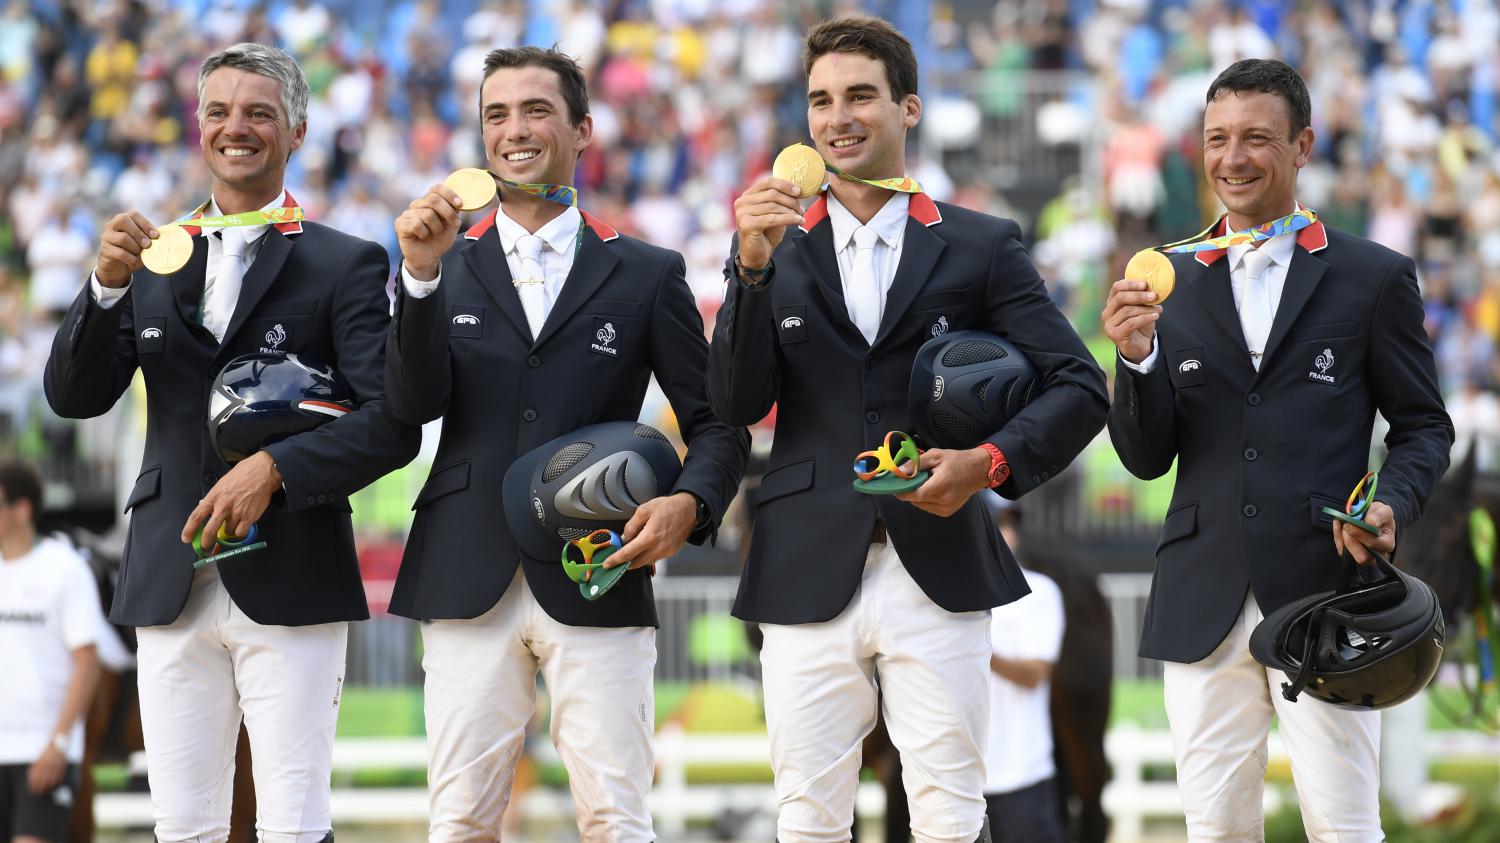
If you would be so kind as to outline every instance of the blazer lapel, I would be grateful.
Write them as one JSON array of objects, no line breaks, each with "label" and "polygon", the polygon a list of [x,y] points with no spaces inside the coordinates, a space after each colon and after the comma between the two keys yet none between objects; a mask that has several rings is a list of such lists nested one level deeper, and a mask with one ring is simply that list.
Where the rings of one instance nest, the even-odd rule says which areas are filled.
[{"label": "blazer lapel", "polygon": [[1267,370],[1269,361],[1275,360],[1274,353],[1310,299],[1319,281],[1328,267],[1327,263],[1299,246],[1294,252],[1286,277],[1282,293],[1268,338],[1259,375]]},{"label": "blazer lapel", "polygon": [[1247,371],[1254,371],[1231,288],[1227,260],[1214,260],[1193,279],[1190,285],[1191,292],[1238,351],[1238,358]]},{"label": "blazer lapel", "polygon": [[613,250],[601,239],[592,226],[586,225],[572,267],[559,295],[550,312],[533,347],[539,346],[554,334],[582,305],[588,301],[620,262]]},{"label": "blazer lapel", "polygon": [[832,224],[825,216],[797,240],[795,252],[828,305],[833,317],[832,325],[848,341],[862,347],[868,347],[865,339],[849,317],[848,306],[842,292],[842,282],[833,243]]},{"label": "blazer lapel", "polygon": [[901,321],[911,303],[930,278],[932,270],[946,246],[945,242],[914,216],[909,216],[906,224],[900,262],[887,295],[881,323],[874,345],[878,346],[887,338]]},{"label": "blazer lapel", "polygon": [[167,278],[171,285],[178,310],[186,325],[202,327],[200,311],[206,282],[206,268],[208,245],[204,237],[194,237],[194,251],[189,261],[182,269]]},{"label": "blazer lapel", "polygon": [[246,270],[242,280],[242,285],[230,323],[220,344],[221,349],[227,349],[236,334],[248,319],[281,270],[292,248],[292,242],[286,235],[273,228],[268,228],[254,261]]},{"label": "blazer lapel", "polygon": [[530,340],[531,334],[523,306],[515,289],[509,267],[503,253],[498,231],[491,226],[482,234],[475,237],[461,253],[470,270],[520,334]]}]

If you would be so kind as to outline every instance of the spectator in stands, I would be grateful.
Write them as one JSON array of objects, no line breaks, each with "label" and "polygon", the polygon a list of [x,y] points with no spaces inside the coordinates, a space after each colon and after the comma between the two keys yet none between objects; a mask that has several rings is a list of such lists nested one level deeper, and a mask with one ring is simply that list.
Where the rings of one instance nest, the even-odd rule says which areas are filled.
[{"label": "spectator in stands", "polygon": [[97,589],[87,565],[67,543],[53,539],[38,541],[35,525],[43,504],[41,479],[32,467],[13,462],[0,465],[0,673],[6,680],[0,683],[0,838],[15,843],[63,843],[72,811],[79,765],[83,752],[83,722],[98,676],[96,641],[103,624]]}]

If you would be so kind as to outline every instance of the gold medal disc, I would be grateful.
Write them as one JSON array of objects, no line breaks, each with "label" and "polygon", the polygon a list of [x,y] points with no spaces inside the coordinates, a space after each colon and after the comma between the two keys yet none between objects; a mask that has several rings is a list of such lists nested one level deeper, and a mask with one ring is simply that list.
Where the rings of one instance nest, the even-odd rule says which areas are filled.
[{"label": "gold medal disc", "polygon": [[192,236],[178,224],[162,225],[158,230],[159,237],[140,253],[142,262],[146,269],[159,275],[170,275],[182,269],[192,257],[194,246]]},{"label": "gold medal disc", "polygon": [[478,168],[464,168],[454,172],[445,179],[444,184],[458,194],[462,203],[461,210],[466,212],[478,210],[488,205],[496,197],[497,189],[494,177],[489,171]]},{"label": "gold medal disc", "polygon": [[1125,269],[1124,275],[1126,280],[1145,281],[1150,291],[1156,293],[1157,297],[1154,304],[1162,304],[1173,291],[1175,284],[1175,271],[1169,259],[1163,254],[1153,249],[1147,249],[1138,252],[1131,258]]},{"label": "gold medal disc", "polygon": [[772,173],[773,177],[795,183],[800,187],[800,197],[815,197],[825,180],[825,163],[816,150],[803,144],[798,143],[787,147],[779,153],[773,164]]}]

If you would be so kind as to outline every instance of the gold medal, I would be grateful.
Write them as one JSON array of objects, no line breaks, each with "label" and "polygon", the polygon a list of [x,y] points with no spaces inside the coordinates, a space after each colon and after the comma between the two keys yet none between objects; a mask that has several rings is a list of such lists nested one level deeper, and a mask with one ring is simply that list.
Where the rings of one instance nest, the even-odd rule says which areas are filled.
[{"label": "gold medal", "polygon": [[1154,304],[1161,304],[1169,297],[1175,286],[1175,271],[1169,259],[1162,253],[1153,249],[1147,249],[1138,252],[1131,258],[1125,269],[1124,276],[1126,280],[1144,281],[1150,291],[1155,293],[1157,297]]},{"label": "gold medal", "polygon": [[772,173],[773,177],[795,183],[800,187],[801,197],[815,196],[823,185],[825,177],[825,163],[815,149],[799,143],[787,147],[779,153],[773,164]]},{"label": "gold medal", "polygon": [[444,184],[458,194],[461,202],[461,210],[466,212],[478,210],[485,207],[495,198],[497,190],[494,177],[489,171],[478,168],[464,168],[454,172],[445,179]]},{"label": "gold medal", "polygon": [[192,256],[194,248],[193,237],[176,223],[159,227],[158,231],[159,237],[141,252],[141,260],[146,269],[158,275],[171,275],[182,269],[188,262]]}]

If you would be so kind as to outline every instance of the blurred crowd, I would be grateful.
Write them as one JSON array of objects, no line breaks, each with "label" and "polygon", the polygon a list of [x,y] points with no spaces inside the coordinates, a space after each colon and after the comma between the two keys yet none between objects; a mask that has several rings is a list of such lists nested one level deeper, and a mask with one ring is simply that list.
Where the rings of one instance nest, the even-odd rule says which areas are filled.
[{"label": "blurred crowd", "polygon": [[[590,75],[595,138],[578,166],[581,200],[593,213],[627,232],[686,254],[688,277],[708,323],[719,303],[734,197],[784,145],[806,136],[800,33],[821,17],[864,10],[890,18],[917,46],[926,116],[912,143],[913,172],[934,197],[1019,218],[1057,299],[1105,361],[1110,354],[1097,325],[1104,290],[1135,249],[1189,236],[1218,213],[1198,165],[1203,94],[1216,72],[1241,57],[1281,57],[1303,71],[1312,93],[1317,152],[1300,177],[1299,199],[1337,227],[1372,238],[1417,259],[1442,378],[1462,440],[1477,431],[1499,442],[1500,326],[1500,13],[1494,0],[1024,0],[998,3],[973,0],[459,0],[164,0],[8,0],[0,14],[0,449],[49,439],[34,432],[52,425],[36,396],[51,334],[93,265],[99,223],[127,207],[166,222],[206,199],[207,173],[197,158],[197,65],[212,50],[244,39],[276,44],[298,56],[313,88],[306,143],[292,159],[288,187],[312,217],[396,251],[392,221],[401,209],[453,169],[482,163],[477,103],[484,53],[520,43],[554,45],[579,58]],[[1083,473],[1108,467],[1084,458]]]}]

